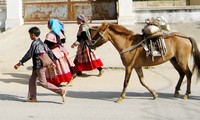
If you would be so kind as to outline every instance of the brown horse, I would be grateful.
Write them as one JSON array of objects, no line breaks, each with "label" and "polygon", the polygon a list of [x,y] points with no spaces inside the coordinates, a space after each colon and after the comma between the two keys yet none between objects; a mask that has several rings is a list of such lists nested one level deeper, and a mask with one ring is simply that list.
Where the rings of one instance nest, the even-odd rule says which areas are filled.
[{"label": "brown horse", "polygon": [[[165,36],[166,52],[164,56],[164,61],[162,57],[155,57],[153,62],[150,57],[146,57],[146,53],[144,49],[141,44],[141,41],[144,41],[144,37],[140,34],[136,34],[132,31],[131,31],[124,27],[116,24],[108,23],[101,23],[103,24],[97,27],[99,28],[95,28],[96,30],[92,29],[92,34],[96,33],[93,38],[93,43],[94,47],[98,47],[110,40],[111,44],[112,43],[119,53],[123,64],[125,67],[125,74],[123,90],[120,97],[118,98],[116,102],[120,102],[125,98],[126,94],[126,92],[130,77],[133,69],[135,69],[138,76],[141,84],[153,95],[153,99],[157,98],[158,96],[156,92],[152,89],[147,86],[144,81],[144,77],[142,69],[143,66],[153,66],[161,64],[170,61],[171,63],[178,72],[180,76],[180,77],[176,86],[174,95],[176,98],[179,94],[179,91],[184,78],[186,75],[187,81],[187,87],[186,92],[184,96],[184,100],[189,98],[189,94],[191,94],[191,78],[194,71],[196,70],[197,74],[197,78],[199,78],[200,76],[200,54],[198,49],[197,44],[193,38],[187,37],[183,35],[177,34],[171,34],[167,36]],[[188,64],[190,55],[192,55],[194,59],[192,72],[189,68]]]}]

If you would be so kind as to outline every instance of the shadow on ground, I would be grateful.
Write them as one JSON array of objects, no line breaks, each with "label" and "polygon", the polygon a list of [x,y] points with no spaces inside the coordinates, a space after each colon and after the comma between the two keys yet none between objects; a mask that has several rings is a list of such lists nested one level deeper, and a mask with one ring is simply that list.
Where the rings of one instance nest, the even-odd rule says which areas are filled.
[{"label": "shadow on ground", "polygon": [[9,79],[4,78],[6,79],[1,78],[0,81],[6,83],[17,83],[24,84],[28,84],[28,82],[30,75],[26,74],[16,73],[3,73],[3,75],[9,75],[13,77]]},{"label": "shadow on ground", "polygon": [[[5,94],[0,94],[0,100],[3,101],[12,101],[21,102],[25,102],[25,101],[27,98],[15,95]],[[39,100],[38,101],[37,103],[49,103],[58,104],[62,104],[62,100],[61,102],[52,101],[48,100],[43,101]],[[36,94],[39,96],[53,96],[57,94],[55,94]],[[56,95],[59,97],[61,96]]]},{"label": "shadow on ground", "polygon": [[[67,97],[77,98],[84,99],[90,99],[101,100],[112,101],[116,101],[117,99],[121,94],[121,92],[109,92],[111,91],[107,92],[102,91],[92,92],[76,91],[69,91],[67,95]],[[147,92],[143,93],[135,92],[127,92],[125,100],[126,99],[149,99],[153,100],[153,98],[151,94]],[[156,93],[158,94],[158,98],[169,99],[180,99],[178,98],[182,99],[184,95],[179,95],[179,97],[177,98],[173,96],[173,93]],[[190,98],[192,100],[200,100],[200,96],[195,96],[191,95]]]},{"label": "shadow on ground", "polygon": [[[69,91],[66,97],[81,99],[99,100],[114,102],[116,101],[119,96],[120,96],[121,92],[113,92],[99,91],[95,92],[73,91]],[[143,99],[149,100],[153,100],[151,94],[146,92],[145,93],[131,92],[127,92],[127,94],[125,100],[127,99],[131,100],[130,99],[134,100],[138,99],[145,100]],[[0,100],[9,101],[11,101],[24,102],[24,101],[26,98],[15,95],[1,94],[0,95]],[[173,94],[171,93],[158,93],[159,97],[157,98],[161,99],[160,98],[164,99],[173,100],[182,99],[183,97],[183,95],[181,95],[177,98],[173,97]],[[49,103],[58,104],[62,104],[62,102],[59,102],[47,100],[44,101],[38,100],[37,104],[38,103]],[[36,95],[41,96],[56,96],[60,97],[59,95],[52,93],[47,94],[41,93],[43,94],[39,93]],[[191,95],[190,98],[190,100],[200,100],[200,96],[195,96]]]}]

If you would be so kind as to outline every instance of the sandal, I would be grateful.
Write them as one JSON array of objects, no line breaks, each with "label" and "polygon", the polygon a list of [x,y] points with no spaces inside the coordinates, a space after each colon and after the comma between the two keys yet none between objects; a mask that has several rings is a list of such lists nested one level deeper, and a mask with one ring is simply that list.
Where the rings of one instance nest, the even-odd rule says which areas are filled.
[{"label": "sandal", "polygon": [[78,76],[81,76],[82,74],[82,72],[80,71],[79,72],[78,71],[76,75]]},{"label": "sandal", "polygon": [[66,91],[65,90],[62,90],[61,95],[63,103],[64,101],[65,103]]},{"label": "sandal", "polygon": [[65,85],[68,87],[74,86],[73,85],[72,81],[69,82]]},{"label": "sandal", "polygon": [[73,79],[75,79],[77,75],[76,74],[72,74]]},{"label": "sandal", "polygon": [[104,71],[105,70],[100,70],[98,75],[96,76],[101,77]]}]

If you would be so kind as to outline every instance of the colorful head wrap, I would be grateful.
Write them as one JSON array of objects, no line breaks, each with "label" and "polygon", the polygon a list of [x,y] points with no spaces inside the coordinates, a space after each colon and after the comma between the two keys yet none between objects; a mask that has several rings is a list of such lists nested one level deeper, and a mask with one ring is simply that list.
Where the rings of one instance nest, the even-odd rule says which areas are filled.
[{"label": "colorful head wrap", "polygon": [[56,19],[50,19],[48,23],[50,26],[51,30],[57,34],[59,37],[60,35],[61,30],[64,30],[64,26],[63,23]]},{"label": "colorful head wrap", "polygon": [[82,14],[80,14],[76,17],[81,20],[85,23],[87,23],[87,17],[86,17]]}]

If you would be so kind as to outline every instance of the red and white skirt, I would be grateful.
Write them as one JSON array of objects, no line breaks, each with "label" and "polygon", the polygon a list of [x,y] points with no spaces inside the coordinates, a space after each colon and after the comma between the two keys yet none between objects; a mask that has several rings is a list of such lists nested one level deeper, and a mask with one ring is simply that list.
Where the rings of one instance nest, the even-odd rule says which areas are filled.
[{"label": "red and white skirt", "polygon": [[103,64],[101,60],[94,50],[91,50],[86,46],[83,47],[81,44],[78,47],[77,54],[74,60],[75,68],[76,72],[81,71],[87,71],[95,69],[103,66]]},{"label": "red and white skirt", "polygon": [[55,63],[56,67],[54,68],[47,68],[46,73],[46,75],[47,81],[57,86],[60,86],[61,83],[67,83],[71,81],[72,79],[72,75],[70,69],[69,62],[68,64],[67,57],[65,55],[61,55],[63,56],[61,57],[55,61]]}]

